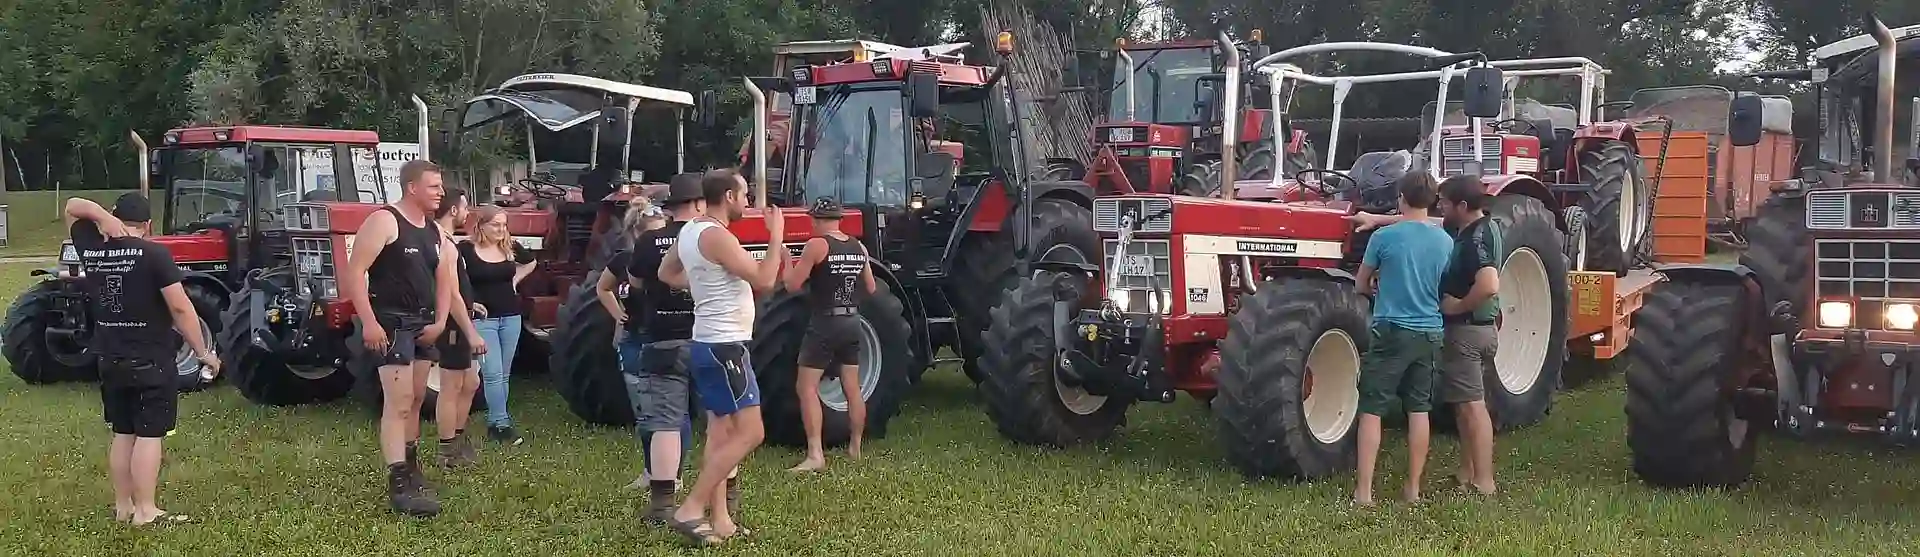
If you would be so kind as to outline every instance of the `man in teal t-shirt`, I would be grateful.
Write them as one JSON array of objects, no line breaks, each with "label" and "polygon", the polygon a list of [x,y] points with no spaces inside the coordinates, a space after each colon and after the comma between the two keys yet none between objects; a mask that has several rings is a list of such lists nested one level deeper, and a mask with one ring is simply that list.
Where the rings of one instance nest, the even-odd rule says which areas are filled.
[{"label": "man in teal t-shirt", "polygon": [[1369,348],[1362,358],[1360,376],[1358,482],[1353,501],[1360,506],[1372,506],[1372,483],[1381,435],[1381,416],[1399,401],[1408,414],[1410,468],[1403,499],[1417,502],[1430,434],[1428,415],[1432,407],[1435,368],[1440,352],[1444,325],[1440,309],[1440,281],[1448,265],[1453,247],[1451,236],[1425,218],[1438,196],[1433,178],[1425,173],[1412,173],[1401,179],[1397,185],[1402,222],[1382,227],[1371,235],[1356,279],[1362,293],[1375,292]]}]

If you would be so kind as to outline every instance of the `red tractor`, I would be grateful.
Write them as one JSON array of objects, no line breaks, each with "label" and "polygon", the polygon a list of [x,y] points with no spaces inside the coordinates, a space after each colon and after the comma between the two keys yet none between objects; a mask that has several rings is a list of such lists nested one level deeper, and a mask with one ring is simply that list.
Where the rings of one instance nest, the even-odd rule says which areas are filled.
[{"label": "red tractor", "polygon": [[[185,273],[184,286],[200,315],[207,344],[221,347],[221,357],[235,363],[232,375],[246,389],[244,365],[224,340],[239,332],[221,315],[253,270],[289,264],[292,254],[290,208],[305,200],[340,197],[343,202],[377,201],[385,196],[377,176],[376,149],[380,141],[373,132],[287,127],[240,125],[175,129],[164,133],[162,146],[150,151],[136,134],[133,138],[141,157],[143,194],[151,181],[158,181],[165,196],[162,222],[157,222],[152,240],[168,248]],[[58,269],[34,272],[45,279],[18,297],[7,317],[5,353],[14,372],[30,383],[98,378],[87,345],[90,331],[78,255],[69,243],[63,243]],[[195,390],[207,385],[200,377],[201,367],[182,341],[177,363],[180,389]]]},{"label": "red tractor", "polygon": [[[1627,382],[1628,441],[1635,473],[1650,484],[1678,487],[1735,486],[1750,478],[1760,430],[1771,428],[1795,437],[1840,433],[1877,437],[1900,446],[1920,443],[1920,389],[1915,332],[1920,319],[1920,197],[1920,127],[1911,124],[1920,105],[1919,24],[1892,31],[1876,19],[1869,22],[1873,38],[1855,37],[1815,50],[1820,66],[1813,70],[1823,125],[1818,161],[1798,179],[1779,181],[1747,230],[1749,245],[1738,266],[1679,266],[1660,269],[1667,281],[1649,294],[1633,339],[1638,346]],[[1735,147],[1760,144],[1766,127],[1766,99],[1743,92],[1732,99],[1728,137]],[[1896,121],[1907,119],[1906,146],[1899,146]]]},{"label": "red tractor", "polygon": [[[1086,167],[1076,160],[1048,160],[1050,178],[1085,180],[1101,193],[1171,193],[1217,197],[1222,151],[1223,49],[1232,48],[1236,58],[1258,59],[1270,52],[1256,29],[1249,40],[1224,47],[1208,40],[1131,43],[1121,39],[1114,50],[1098,52],[1100,59],[1076,66],[1099,69],[1090,73],[1075,72],[1083,83],[1074,89],[1098,91],[1098,112],[1103,115],[1093,132],[1094,160]],[[1272,108],[1258,104],[1266,90],[1264,83],[1247,83],[1239,96],[1257,100],[1245,109],[1234,107],[1244,144],[1237,146],[1239,179],[1266,179],[1280,173],[1310,168],[1316,156],[1304,133],[1293,133],[1285,140],[1285,168],[1275,168],[1281,163],[1270,130],[1276,125]]]},{"label": "red tractor", "polygon": [[[1370,235],[1354,232],[1347,217],[1358,211],[1385,212],[1393,182],[1408,172],[1436,172],[1405,152],[1364,154],[1351,170],[1304,169],[1291,179],[1241,181],[1224,188],[1224,200],[1161,194],[1105,196],[1095,200],[1095,225],[1106,241],[1097,264],[1046,263],[1024,279],[993,313],[986,343],[1007,348],[986,354],[982,391],[989,415],[1003,436],[1025,444],[1067,446],[1106,437],[1120,425],[1129,406],[1138,401],[1172,402],[1179,390],[1211,403],[1230,461],[1251,477],[1321,478],[1353,467],[1360,358],[1369,341],[1369,302],[1355,292],[1353,274]],[[1556,197],[1533,177],[1489,175],[1482,179],[1492,196],[1490,215],[1506,223],[1507,247],[1501,274],[1500,354],[1488,379],[1488,404],[1500,429],[1524,426],[1545,418],[1563,365],[1575,340],[1593,357],[1612,358],[1648,274],[1617,280],[1613,273],[1567,272]],[[1289,89],[1282,79],[1345,88],[1353,84],[1437,79],[1441,99],[1453,80],[1465,76],[1468,114],[1481,119],[1500,115],[1502,72],[1474,54],[1457,55],[1422,47],[1373,43],[1326,43],[1289,49],[1247,65]],[[1430,59],[1438,71],[1379,76],[1319,77],[1276,62],[1297,56],[1350,50],[1410,54]],[[1241,64],[1229,55],[1225,105],[1237,107]],[[1598,296],[1591,315],[1570,312],[1569,298]],[[1291,98],[1280,96],[1273,105],[1283,111]],[[1224,145],[1244,145],[1231,131]],[[1230,146],[1222,161],[1237,161]],[[1230,116],[1224,129],[1240,130]]]}]

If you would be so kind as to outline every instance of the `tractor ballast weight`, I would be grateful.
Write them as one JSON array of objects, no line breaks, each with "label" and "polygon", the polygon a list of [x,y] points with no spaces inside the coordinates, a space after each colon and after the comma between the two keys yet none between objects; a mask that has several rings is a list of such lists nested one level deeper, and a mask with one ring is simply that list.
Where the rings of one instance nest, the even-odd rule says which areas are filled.
[{"label": "tractor ballast weight", "polygon": [[[1859,122],[1861,112],[1872,110],[1871,128],[1821,129],[1825,138],[1874,150],[1871,168],[1847,150],[1822,148],[1821,165],[1851,165],[1846,174],[1806,168],[1802,179],[1778,181],[1746,230],[1749,245],[1738,266],[1693,266],[1661,269],[1667,280],[1650,293],[1635,336],[1635,364],[1628,374],[1628,440],[1635,474],[1650,484],[1672,487],[1731,487],[1746,482],[1754,468],[1759,431],[1769,428],[1796,437],[1838,433],[1872,437],[1906,447],[1920,442],[1920,354],[1914,331],[1920,319],[1920,291],[1911,282],[1920,265],[1920,243],[1911,239],[1920,227],[1920,188],[1888,181],[1898,169],[1890,141],[1898,107],[1894,94],[1900,49],[1920,44],[1920,25],[1905,27],[1898,34],[1874,18],[1867,25],[1878,49],[1870,51],[1860,36],[1816,50],[1822,66],[1810,74],[1831,74],[1818,89],[1841,93],[1840,100],[1872,96],[1874,104],[1825,106]],[[1765,134],[1766,100],[1756,94],[1740,93],[1731,100],[1727,138],[1736,148],[1758,145]]]}]

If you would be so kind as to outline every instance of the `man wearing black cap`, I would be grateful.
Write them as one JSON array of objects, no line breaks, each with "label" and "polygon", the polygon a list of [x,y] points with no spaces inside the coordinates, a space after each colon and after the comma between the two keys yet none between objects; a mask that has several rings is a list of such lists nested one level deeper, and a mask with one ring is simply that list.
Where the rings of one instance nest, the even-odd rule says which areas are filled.
[{"label": "man wearing black cap", "polygon": [[111,214],[90,200],[75,198],[68,200],[65,213],[71,239],[81,261],[94,331],[90,348],[98,358],[105,420],[113,431],[109,467],[115,494],[116,520],[136,525],[186,521],[185,515],[171,514],[157,507],[156,494],[164,438],[173,432],[178,412],[173,330],[177,330],[209,372],[218,373],[220,362],[202,340],[199,319],[181,284],[182,274],[167,248],[143,238],[150,226],[150,207],[143,195],[131,193],[119,197]]},{"label": "man wearing black cap", "polygon": [[799,373],[796,389],[807,439],[806,459],[790,470],[797,472],[819,471],[826,467],[822,441],[822,408],[818,390],[826,369],[834,365],[847,401],[851,434],[848,450],[849,458],[859,458],[866,414],[859,381],[861,327],[857,318],[859,305],[877,286],[869,265],[865,245],[841,232],[840,227],[844,211],[840,203],[832,197],[821,197],[807,211],[814,223],[814,236],[805,244],[799,261],[790,267],[785,278],[786,290],[805,293],[813,313],[798,359]]}]

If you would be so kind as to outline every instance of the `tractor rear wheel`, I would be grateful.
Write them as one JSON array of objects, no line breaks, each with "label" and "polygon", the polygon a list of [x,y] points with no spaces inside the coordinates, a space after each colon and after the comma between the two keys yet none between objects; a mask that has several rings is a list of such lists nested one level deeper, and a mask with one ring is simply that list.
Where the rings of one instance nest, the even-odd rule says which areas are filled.
[{"label": "tractor rear wheel", "polygon": [[1786,301],[1797,311],[1808,306],[1805,277],[1812,254],[1812,243],[1807,237],[1805,222],[1806,197],[1776,195],[1766,200],[1757,211],[1756,216],[1745,229],[1748,246],[1739,259],[1740,263],[1753,271],[1760,285],[1769,310],[1781,301]]},{"label": "tractor rear wheel", "polygon": [[1092,287],[1086,279],[1062,273],[1040,271],[1030,278],[1021,278],[1000,304],[994,307],[984,341],[997,349],[986,352],[980,368],[984,376],[979,388],[989,416],[1001,434],[1016,443],[1063,447],[1104,439],[1120,426],[1133,400],[1092,395],[1079,388],[1066,386],[1056,378],[1055,367],[1058,357],[1055,338],[1053,305],[1056,286],[1065,280],[1082,295]]},{"label": "tractor rear wheel", "polygon": [[[354,387],[355,377],[346,369],[331,365],[293,365],[282,355],[254,345],[251,325],[254,315],[248,299],[257,291],[249,286],[235,293],[221,319],[218,354],[223,361],[223,372],[244,398],[254,403],[275,406],[283,406],[330,402],[348,396]],[[290,284],[283,275],[267,275],[282,278],[280,288],[289,288]]]},{"label": "tractor rear wheel", "polygon": [[1302,479],[1320,478],[1352,469],[1355,456],[1353,432],[1358,418],[1360,358],[1370,340],[1366,304],[1349,283],[1326,280],[1290,279],[1261,284],[1256,294],[1246,296],[1230,320],[1227,337],[1222,343],[1218,395],[1211,401],[1228,459],[1248,477],[1257,478],[1280,476]]},{"label": "tractor rear wheel", "polygon": [[[756,335],[750,344],[752,360],[762,395],[763,418],[767,442],[804,448],[806,440],[796,388],[799,371],[797,359],[812,315],[804,294],[782,294],[762,305],[755,327]],[[867,413],[864,437],[871,439],[885,437],[888,423],[911,387],[909,372],[917,365],[911,351],[911,332],[904,303],[882,282],[879,288],[862,305],[858,316],[863,334],[860,350],[859,381]],[[846,398],[839,379],[830,373],[820,382],[819,393],[822,406],[822,445],[829,446],[845,444],[852,436]]]},{"label": "tractor rear wheel", "polygon": [[550,365],[557,389],[571,412],[588,423],[621,426],[635,424],[634,408],[628,394],[615,344],[618,327],[599,301],[595,289],[602,271],[592,271],[581,284],[573,286],[557,313],[558,323],[551,336],[553,350]]},{"label": "tractor rear wheel", "polygon": [[1642,163],[1633,146],[1624,141],[1610,140],[1580,154],[1580,169],[1585,179],[1594,185],[1594,190],[1579,203],[1585,213],[1586,270],[1625,272],[1636,264],[1640,246],[1650,233],[1650,219],[1645,218],[1652,209],[1652,192],[1642,177]]},{"label": "tractor rear wheel", "polygon": [[[964,239],[953,273],[953,285],[947,291],[955,311],[964,369],[968,377],[977,383],[983,380],[979,364],[984,353],[1000,349],[1001,345],[985,340],[983,334],[990,322],[989,313],[1020,280],[1014,246],[1018,212],[1010,213],[1005,227],[999,233],[969,233]],[[1097,263],[1102,254],[1101,241],[1094,229],[1092,212],[1087,208],[1061,198],[1037,199],[1033,208],[1033,246],[1028,253],[1037,261],[1068,261],[1084,263]],[[915,370],[911,376],[912,381],[918,382],[922,370]]]},{"label": "tractor rear wheel", "polygon": [[1562,234],[1558,231],[1553,214],[1537,199],[1517,194],[1503,194],[1489,201],[1488,214],[1501,228],[1504,253],[1501,259],[1499,304],[1501,315],[1497,331],[1495,364],[1490,375],[1484,378],[1486,402],[1497,431],[1506,431],[1536,423],[1546,418],[1559,385],[1565,358],[1565,341],[1569,325],[1569,296],[1566,261],[1562,254]]},{"label": "tractor rear wheel", "polygon": [[[1238,180],[1267,180],[1273,178],[1276,171],[1276,152],[1271,139],[1244,144],[1238,156],[1239,163],[1236,169]],[[1189,166],[1187,173],[1177,180],[1176,194],[1199,197],[1218,197],[1220,192],[1222,164],[1220,160],[1213,159]],[[1289,154],[1288,163],[1293,164],[1297,156]],[[1282,178],[1290,177],[1284,174]]]},{"label": "tractor rear wheel", "polygon": [[47,280],[38,283],[16,297],[7,314],[4,329],[4,354],[13,373],[29,384],[95,381],[99,379],[98,370],[91,357],[77,346],[68,354],[58,354],[48,345],[46,331],[48,324],[44,320],[62,286],[59,281]]},{"label": "tractor rear wheel", "polygon": [[[202,343],[210,349],[219,350],[215,340],[223,325],[220,314],[225,305],[219,294],[197,285],[188,285],[185,291],[198,316]],[[201,373],[204,367],[195,356],[190,346],[182,339],[177,341],[175,368],[177,373],[177,389],[182,392],[194,392],[210,386],[212,382],[202,378]]]},{"label": "tractor rear wheel", "polygon": [[1746,333],[1745,306],[1750,303],[1740,283],[1668,282],[1654,286],[1637,314],[1632,339],[1634,364],[1627,372],[1628,441],[1635,473],[1648,483],[1668,487],[1734,487],[1747,480],[1752,471],[1759,428],[1736,416],[1727,390],[1729,375],[1740,369],[1742,339]]}]

